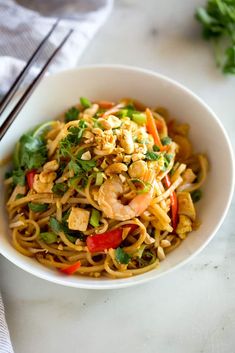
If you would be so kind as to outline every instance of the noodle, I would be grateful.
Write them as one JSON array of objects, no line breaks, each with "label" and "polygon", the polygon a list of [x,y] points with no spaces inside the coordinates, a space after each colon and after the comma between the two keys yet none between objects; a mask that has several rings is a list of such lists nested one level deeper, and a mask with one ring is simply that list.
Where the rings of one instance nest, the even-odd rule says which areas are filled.
[{"label": "noodle", "polygon": [[[126,99],[117,104],[102,101],[93,103],[81,97],[81,104],[70,109],[57,120],[46,123],[47,131],[43,125],[28,133],[20,140],[14,156],[14,168],[11,175],[4,182],[8,195],[6,206],[9,217],[9,226],[12,232],[12,244],[17,251],[24,255],[35,259],[44,266],[56,269],[64,273],[90,276],[95,277],[124,278],[144,273],[158,267],[160,262],[172,251],[178,247],[192,230],[198,226],[194,202],[200,198],[200,189],[206,180],[208,165],[206,157],[201,154],[193,154],[192,146],[188,138],[189,125],[173,123],[167,126],[168,113],[165,108],[150,110],[137,101]],[[34,148],[32,153],[29,144],[33,140]]]}]

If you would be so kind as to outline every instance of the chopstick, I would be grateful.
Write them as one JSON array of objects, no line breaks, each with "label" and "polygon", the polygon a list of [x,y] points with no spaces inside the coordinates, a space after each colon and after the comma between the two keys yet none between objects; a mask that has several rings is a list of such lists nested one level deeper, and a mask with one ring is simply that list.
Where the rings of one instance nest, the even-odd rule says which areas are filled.
[{"label": "chopstick", "polygon": [[1,115],[9,103],[15,93],[24,79],[27,74],[29,70],[36,60],[41,52],[45,44],[49,38],[56,28],[59,22],[59,18],[53,25],[49,32],[46,35],[40,43],[39,45],[31,56],[23,69],[17,77],[11,86],[6,94],[5,94],[0,103],[0,115]]},{"label": "chopstick", "polygon": [[73,29],[71,29],[66,35],[44,65],[42,69],[29,86],[24,93],[13,109],[9,114],[5,120],[0,128],[0,142],[3,137],[25,104],[34,91],[49,66],[57,54],[69,38],[72,33],[73,33]]}]

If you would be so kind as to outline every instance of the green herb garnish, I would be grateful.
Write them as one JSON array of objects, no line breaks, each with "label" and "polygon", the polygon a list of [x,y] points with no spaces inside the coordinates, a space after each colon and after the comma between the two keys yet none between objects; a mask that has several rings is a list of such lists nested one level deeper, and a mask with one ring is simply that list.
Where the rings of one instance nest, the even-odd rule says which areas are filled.
[{"label": "green herb garnish", "polygon": [[55,243],[57,240],[57,235],[51,232],[42,232],[41,234],[40,232],[39,238],[45,242],[45,243],[50,244]]},{"label": "green herb garnish", "polygon": [[23,135],[20,139],[18,144],[16,148],[17,152],[14,157],[14,163],[15,169],[21,168],[27,170],[36,169],[40,167],[46,162],[47,158],[47,150],[45,140],[38,136],[33,136],[31,132]]},{"label": "green herb garnish", "polygon": [[25,185],[25,172],[21,169],[16,169],[18,170],[14,170],[12,174],[13,180],[13,184],[16,185],[21,185],[21,186]]},{"label": "green herb garnish", "polygon": [[63,231],[63,229],[61,225],[55,217],[50,217],[49,225],[53,232],[57,234],[62,231]]},{"label": "green herb garnish", "polygon": [[42,212],[47,210],[48,209],[48,205],[47,204],[31,203],[33,202],[29,203],[28,204],[29,209],[33,211],[34,212]]},{"label": "green herb garnish", "polygon": [[73,107],[69,109],[65,114],[65,121],[66,123],[70,121],[76,120],[78,119],[79,111],[76,107]]},{"label": "green herb garnish", "polygon": [[197,190],[196,190],[192,192],[191,193],[191,197],[193,202],[195,203],[199,201],[201,199],[202,195],[202,191],[199,189]]},{"label": "green herb garnish", "polygon": [[131,258],[131,256],[125,252],[124,251],[122,248],[118,247],[115,251],[115,257],[118,262],[122,264],[128,264]]},{"label": "green herb garnish", "polygon": [[23,198],[25,195],[20,193],[18,193],[15,198],[16,200],[19,199]]},{"label": "green herb garnish", "polygon": [[56,195],[63,196],[64,194],[68,189],[68,185],[65,183],[57,183],[55,184],[54,184],[52,188],[52,192],[56,194]]},{"label": "green herb garnish", "polygon": [[153,152],[149,151],[145,154],[145,158],[148,160],[156,161],[160,158],[160,154]]},{"label": "green herb garnish", "polygon": [[206,6],[197,8],[196,13],[196,18],[202,25],[204,38],[208,40],[212,40],[214,44],[216,62],[217,66],[221,68],[224,73],[235,74],[235,0],[208,0]]},{"label": "green herb garnish", "polygon": [[68,238],[69,240],[69,236],[81,239],[83,239],[83,235],[81,232],[73,230],[70,230],[68,227],[67,220],[69,216],[69,212],[67,212],[63,215],[62,220],[62,222],[60,222],[54,217],[50,217],[49,225],[52,230],[55,234],[59,234],[60,232],[64,232],[64,233]]},{"label": "green herb garnish", "polygon": [[153,145],[153,151],[155,152],[159,152],[160,150],[160,149],[157,145]]},{"label": "green herb garnish", "polygon": [[80,120],[78,124],[78,126],[73,126],[68,129],[68,134],[65,138],[60,141],[60,154],[64,157],[71,157],[72,149],[72,148],[77,146],[80,142],[82,138],[83,134],[84,131],[87,126],[86,122],[82,120]]},{"label": "green herb garnish", "polygon": [[170,137],[167,136],[161,139],[162,146],[163,145],[167,145],[171,144],[172,141]]}]

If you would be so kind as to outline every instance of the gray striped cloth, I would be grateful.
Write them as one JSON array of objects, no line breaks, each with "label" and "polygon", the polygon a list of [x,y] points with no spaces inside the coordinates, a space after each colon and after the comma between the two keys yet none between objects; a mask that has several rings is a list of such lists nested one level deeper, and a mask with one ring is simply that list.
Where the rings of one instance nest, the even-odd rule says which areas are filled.
[{"label": "gray striped cloth", "polygon": [[4,307],[2,302],[1,295],[0,296],[0,353],[13,353],[13,351],[11,343],[8,328],[5,319]]},{"label": "gray striped cloth", "polygon": [[32,53],[49,30],[57,17],[61,19],[58,27],[56,31],[50,39],[44,51],[40,57],[35,67],[32,71],[32,75],[36,73],[68,30],[72,27],[75,31],[54,61],[49,70],[51,73],[66,68],[75,66],[80,56],[91,39],[107,17],[112,7],[113,0],[71,0],[67,1],[63,0],[18,0],[17,3],[13,0],[0,0],[0,95],[4,93],[9,87],[17,73],[21,70]]},{"label": "gray striped cloth", "polygon": [[[55,18],[61,18],[57,31],[50,39],[47,46],[37,62],[37,64],[29,75],[29,79],[37,72],[68,29],[74,28],[75,30],[70,39],[50,67],[50,72],[54,72],[61,69],[75,66],[80,56],[91,39],[107,17],[112,7],[113,0],[20,0],[16,2],[12,0],[0,0],[0,95],[4,93],[10,86],[16,76],[23,67],[30,56],[55,21]],[[5,319],[3,303],[0,294],[0,353],[13,353],[9,333]]]}]

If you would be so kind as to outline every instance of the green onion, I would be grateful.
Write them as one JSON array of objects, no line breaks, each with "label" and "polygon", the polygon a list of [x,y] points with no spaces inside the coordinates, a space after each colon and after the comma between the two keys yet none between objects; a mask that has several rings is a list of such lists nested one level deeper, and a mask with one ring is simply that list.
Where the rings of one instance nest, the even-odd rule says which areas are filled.
[{"label": "green onion", "polygon": [[161,139],[162,146],[163,145],[167,145],[171,144],[172,141],[170,137],[167,136]]},{"label": "green onion", "polygon": [[87,108],[91,107],[92,104],[91,104],[90,100],[84,97],[80,97],[80,101],[81,105],[85,108]]},{"label": "green onion", "polygon": [[201,199],[202,195],[202,191],[199,189],[194,191],[191,193],[192,202],[193,201],[195,203],[199,201]]},{"label": "green onion", "polygon": [[33,211],[34,212],[42,212],[47,210],[48,209],[48,205],[46,204],[29,203],[28,203],[28,205],[29,209]]},{"label": "green onion", "polygon": [[50,244],[55,243],[57,240],[57,235],[51,232],[44,232],[40,233],[40,236],[39,236],[41,240],[43,240],[45,243]]},{"label": "green onion", "polygon": [[132,115],[132,119],[135,123],[139,124],[139,125],[147,123],[146,122],[146,115],[143,113],[133,113]]},{"label": "green onion", "polygon": [[91,215],[89,223],[94,227],[98,227],[99,225],[99,223],[101,215],[99,211],[93,208],[91,214]]},{"label": "green onion", "polygon": [[102,185],[103,181],[103,173],[102,172],[98,172],[96,175],[96,178],[95,185],[98,186]]}]

